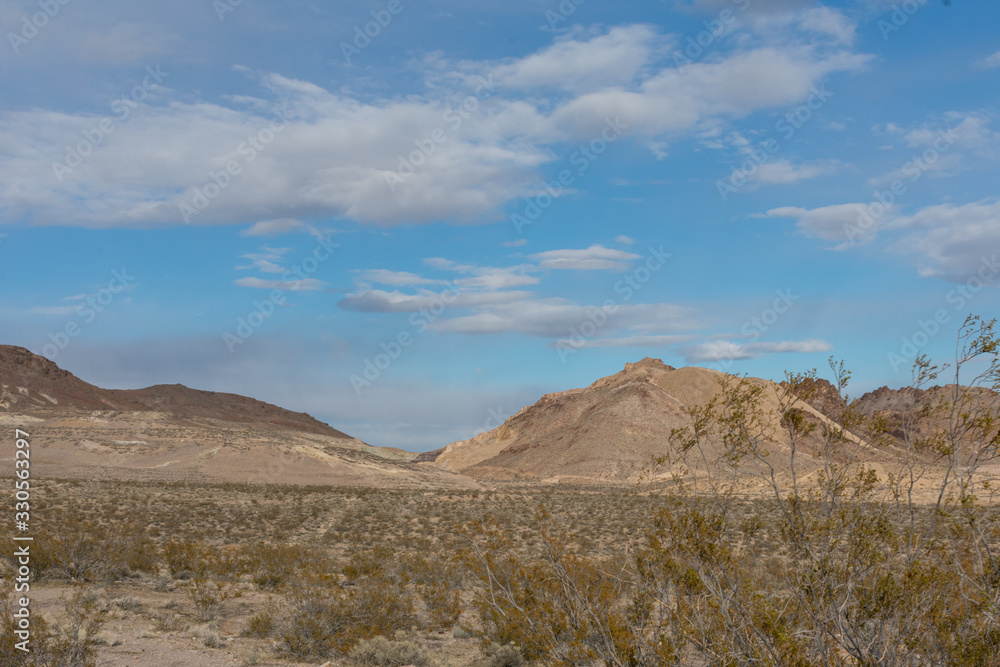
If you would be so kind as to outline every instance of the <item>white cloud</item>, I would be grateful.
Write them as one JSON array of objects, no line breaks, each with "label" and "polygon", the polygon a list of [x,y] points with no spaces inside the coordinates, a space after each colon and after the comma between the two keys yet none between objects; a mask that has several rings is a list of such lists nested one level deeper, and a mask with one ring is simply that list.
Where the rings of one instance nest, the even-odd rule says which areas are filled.
[{"label": "white cloud", "polygon": [[795,164],[789,160],[784,159],[763,164],[759,166],[753,176],[753,180],[762,184],[789,184],[833,173],[837,167],[837,163],[833,161],[801,164]]},{"label": "white cloud", "polygon": [[475,288],[493,290],[538,284],[539,278],[526,272],[535,270],[535,267],[527,265],[519,265],[510,267],[499,268],[493,267],[477,267],[470,270],[473,275],[467,278],[459,278],[454,280],[455,284],[463,288]]},{"label": "white cloud", "polygon": [[282,218],[280,219],[261,221],[255,223],[241,233],[242,236],[273,236],[290,232],[301,228],[305,225],[302,221],[292,218]]},{"label": "white cloud", "polygon": [[254,268],[265,273],[272,273],[274,274],[287,272],[285,268],[278,264],[292,248],[273,248],[265,246],[263,252],[240,255],[242,258],[251,260],[252,265],[240,266],[236,270],[244,270]]},{"label": "white cloud", "polygon": [[608,118],[621,117],[629,126],[628,131],[649,135],[690,131],[703,121],[713,117],[741,117],[761,109],[786,106],[806,99],[815,85],[825,76],[834,72],[860,70],[869,61],[869,57],[844,51],[821,55],[814,48],[802,46],[781,47],[766,46],[748,51],[733,53],[716,62],[699,61],[680,68],[666,68],[644,80],[633,90],[614,88],[582,95],[561,106],[552,116],[556,122],[580,134],[593,136],[600,131]]},{"label": "white cloud", "polygon": [[825,34],[830,36],[840,43],[849,44],[854,41],[856,25],[841,12],[826,6],[820,6],[805,10],[799,19],[799,26],[803,29]]},{"label": "white cloud", "polygon": [[615,26],[602,35],[586,35],[577,30],[562,38],[554,45],[520,60],[496,69],[496,75],[505,87],[537,88],[553,86],[576,92],[587,92],[608,87],[629,85],[644,66],[653,58],[656,47],[665,43],[668,39],[657,34],[654,28],[644,25]]},{"label": "white cloud", "polygon": [[[922,275],[940,277],[957,282],[963,282],[976,274],[1000,253],[1000,199],[962,205],[944,204],[925,208],[912,215],[899,217],[890,222],[890,227],[908,232],[893,246],[897,251],[918,256],[918,268]],[[993,275],[994,284],[1000,281],[1000,276]]]},{"label": "white cloud", "polygon": [[389,292],[382,290],[366,290],[345,297],[337,304],[343,309],[363,312],[400,313],[416,312],[433,307],[458,308],[484,306],[521,300],[531,297],[531,293],[521,291],[499,292],[464,292],[453,289],[447,289],[439,293],[427,292],[414,295],[397,291]]},{"label": "white cloud", "polygon": [[976,62],[976,65],[981,68],[988,69],[1000,67],[1000,50]]},{"label": "white cloud", "polygon": [[615,242],[626,245],[631,245],[635,243],[634,239],[626,235],[619,235],[615,238]]},{"label": "white cloud", "polygon": [[851,244],[862,244],[872,239],[878,230],[893,214],[893,208],[878,216],[871,216],[869,212],[871,208],[870,204],[856,203],[848,203],[809,209],[794,207],[779,207],[765,212],[768,218],[790,218],[796,220],[796,226],[809,234],[824,240],[841,242],[838,250]]},{"label": "white cloud", "polygon": [[291,281],[273,280],[269,280],[253,277],[244,277],[235,281],[235,284],[241,286],[262,289],[276,289],[292,291],[313,291],[322,289],[326,287],[327,283],[312,278]]},{"label": "white cloud", "polygon": [[[883,215],[870,215],[879,210],[880,203],[863,204],[859,203],[842,204],[810,209],[785,207],[769,210],[765,215],[770,218],[788,218],[796,220],[796,225],[808,233],[825,240],[842,242],[835,249],[842,249],[872,241],[879,232],[892,236],[887,248],[900,253],[915,256],[920,274],[962,283],[978,273],[981,267],[987,266],[993,256],[1000,253],[1000,200],[993,199],[961,205],[947,203],[923,208],[911,215],[902,215],[897,207],[882,208]],[[863,216],[867,210],[870,224]]]},{"label": "white cloud", "polygon": [[[342,217],[379,226],[440,221],[475,222],[496,220],[503,204],[538,190],[539,167],[555,158],[551,147],[561,142],[591,139],[616,117],[633,132],[658,141],[757,111],[801,102],[830,73],[861,69],[869,58],[842,48],[788,42],[746,50],[720,51],[719,57],[679,68],[656,55],[668,38],[645,26],[617,26],[599,34],[578,32],[526,58],[498,64],[489,62],[439,63],[446,71],[423,94],[365,102],[347,92],[327,90],[311,82],[266,73],[257,75],[264,94],[211,102],[161,86],[151,98],[137,107],[72,171],[55,173],[52,163],[66,160],[66,147],[80,145],[82,133],[96,128],[103,118],[92,114],[40,109],[0,113],[0,194],[7,219],[96,227],[141,227],[185,222],[181,206],[195,207],[198,193],[234,161],[239,171],[216,196],[186,215],[192,224],[228,224],[301,217]],[[457,129],[443,120],[444,114],[467,94],[469,76],[503,68],[510,79]],[[414,155],[415,144],[441,127],[448,138],[392,191],[386,179],[400,168],[400,156]],[[516,85],[532,85],[529,99],[516,96]],[[286,121],[277,121],[270,110],[284,110]],[[258,137],[259,149],[248,146],[247,137]]]},{"label": "white cloud", "polygon": [[725,340],[711,341],[688,347],[681,350],[686,362],[691,363],[754,359],[774,353],[810,353],[831,351],[833,347],[826,341],[814,339],[800,341],[760,342],[741,344]]},{"label": "white cloud", "polygon": [[577,339],[561,339],[552,344],[552,346],[568,346],[574,348],[638,347],[665,347],[689,341],[692,337],[688,335],[637,335],[617,338],[585,339],[581,341]]},{"label": "white cloud", "polygon": [[565,270],[608,270],[621,271],[627,268],[627,262],[639,259],[640,255],[619,250],[606,248],[600,245],[593,245],[585,249],[564,249],[547,251],[531,255],[532,259],[538,260],[541,268]]},{"label": "white cloud", "polygon": [[622,329],[673,331],[691,329],[699,326],[695,311],[689,308],[672,304],[631,304],[619,305],[615,313],[607,314],[598,306],[582,306],[563,299],[552,298],[524,300],[492,307],[475,314],[440,320],[430,326],[437,331],[468,334],[472,335],[515,332],[534,336],[558,338],[570,335],[573,328],[579,329],[584,323],[600,320],[602,313],[608,318],[600,330],[609,333]]}]

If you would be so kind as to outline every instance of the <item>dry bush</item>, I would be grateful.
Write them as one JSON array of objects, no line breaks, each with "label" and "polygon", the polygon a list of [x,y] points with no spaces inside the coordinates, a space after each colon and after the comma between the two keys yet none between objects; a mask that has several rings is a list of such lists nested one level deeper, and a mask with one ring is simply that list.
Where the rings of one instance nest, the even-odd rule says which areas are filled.
[{"label": "dry bush", "polygon": [[511,643],[506,645],[490,645],[484,651],[484,658],[483,667],[522,667],[526,664],[520,649]]},{"label": "dry bush", "polygon": [[189,579],[193,577],[204,577],[217,569],[217,562],[219,557],[216,551],[207,546],[190,540],[179,538],[171,538],[164,543],[161,549],[161,554],[171,576],[176,579]]},{"label": "dry bush", "polygon": [[8,587],[0,598],[0,667],[26,667],[46,664],[42,661],[49,653],[48,646],[51,633],[47,623],[40,615],[32,614],[29,618],[31,635],[29,644],[30,652],[24,652],[15,647],[20,640],[14,633],[18,628],[17,620],[13,614],[21,608],[15,602],[21,596],[11,594]]},{"label": "dry bush", "polygon": [[206,623],[201,625],[195,626],[189,630],[189,634],[193,637],[201,640],[204,646],[211,648],[219,648],[225,645],[225,641],[222,640],[218,629],[213,623]]},{"label": "dry bush", "polygon": [[405,665],[411,665],[415,667],[430,667],[431,661],[427,653],[417,644],[407,641],[396,641],[390,640],[383,636],[378,636],[373,638],[360,641],[348,654],[351,662],[359,667],[401,667]]},{"label": "dry bush", "polygon": [[327,559],[321,552],[298,545],[263,543],[243,546],[240,553],[240,566],[241,573],[249,574],[259,589],[275,589],[286,583],[299,571],[306,568],[316,571],[326,570]]},{"label": "dry bush", "polygon": [[272,635],[275,630],[275,620],[273,614],[269,611],[265,610],[254,614],[247,618],[241,631],[241,636],[260,638],[266,638]]},{"label": "dry bush", "polygon": [[417,587],[418,593],[426,608],[429,619],[429,627],[434,628],[448,629],[456,623],[462,612],[462,608],[460,591],[446,580],[438,580]]},{"label": "dry bush", "polygon": [[[900,472],[885,478],[858,461],[864,447],[885,447],[887,424],[879,415],[862,415],[848,403],[837,424],[811,419],[800,402],[815,385],[815,373],[788,377],[779,396],[779,420],[769,418],[764,385],[745,378],[725,378],[716,399],[691,410],[692,428],[670,433],[671,450],[660,462],[688,470],[659,491],[658,505],[639,543],[619,542],[617,555],[599,557],[583,553],[574,527],[541,511],[536,529],[538,548],[518,543],[514,527],[486,519],[469,523],[465,561],[478,581],[474,601],[484,642],[518,643],[527,659],[564,665],[596,662],[620,667],[671,664],[830,666],[920,665],[995,666],[1000,653],[1000,537],[994,512],[977,497],[992,491],[976,474],[982,462],[1000,458],[1000,415],[995,404],[977,400],[973,390],[960,384],[962,369],[972,364],[979,369],[969,386],[1000,389],[1000,342],[992,323],[970,318],[960,330],[954,380],[942,405],[925,406],[921,416],[938,418],[938,432],[914,436],[905,417]],[[943,471],[931,505],[924,509],[914,499],[914,490],[932,464]],[[762,482],[771,499],[749,511],[737,493],[749,474]],[[780,431],[790,455],[791,476],[776,469],[771,453]],[[940,371],[921,356],[915,366],[915,387],[934,380]],[[706,457],[710,445],[722,448],[718,461],[694,475],[690,457]],[[850,374],[831,361],[837,388],[843,393]],[[809,444],[812,480],[803,484],[801,461]],[[770,510],[767,525],[757,517],[764,508]]]},{"label": "dry bush", "polygon": [[413,597],[403,583],[378,576],[371,576],[344,587],[328,583],[313,582],[291,590],[287,596],[288,607],[276,621],[276,634],[284,651],[298,657],[322,657],[345,654],[359,641],[382,635],[392,637],[397,630],[411,628],[416,622]]},{"label": "dry bush", "polygon": [[[34,580],[50,577],[63,577],[79,582],[91,582],[121,579],[136,571],[151,572],[156,568],[156,549],[143,527],[135,523],[122,523],[106,527],[95,522],[62,514],[56,521],[44,521],[35,536],[32,548],[32,576]],[[4,548],[4,557],[10,567],[16,567],[14,548]],[[9,536],[5,536],[4,546],[12,544]]]},{"label": "dry bush", "polygon": [[527,660],[553,661],[559,664],[580,664],[600,660],[608,664],[633,664],[636,657],[635,639],[630,630],[627,607],[623,606],[625,579],[612,562],[599,560],[583,555],[566,532],[559,529],[545,510],[540,508],[537,518],[537,529],[542,542],[542,557],[535,559],[519,557],[507,531],[489,519],[472,523],[467,533],[469,545],[463,556],[468,567],[481,583],[472,601],[480,619],[484,644],[518,645]]},{"label": "dry bush", "polygon": [[224,604],[229,598],[238,596],[239,592],[232,583],[205,578],[197,575],[187,586],[187,591],[197,611],[199,619],[206,622],[216,619]]}]

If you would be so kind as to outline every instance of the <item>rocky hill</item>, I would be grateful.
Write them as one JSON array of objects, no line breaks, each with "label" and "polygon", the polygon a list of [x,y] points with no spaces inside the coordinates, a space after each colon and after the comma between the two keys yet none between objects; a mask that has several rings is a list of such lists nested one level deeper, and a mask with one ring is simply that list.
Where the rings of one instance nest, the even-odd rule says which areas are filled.
[{"label": "rocky hill", "polygon": [[[526,407],[497,428],[469,440],[452,443],[434,460],[436,465],[483,479],[555,482],[630,482],[649,469],[654,459],[671,451],[671,432],[691,426],[690,408],[705,405],[721,390],[722,372],[694,367],[676,369],[648,357],[611,376],[599,379],[588,387],[545,395],[534,405]],[[780,426],[779,400],[783,391],[780,386],[767,380],[750,379],[763,387],[762,398],[764,411],[775,440],[768,447],[774,451],[774,464],[780,469],[784,466],[781,452],[789,450],[789,441]],[[799,445],[804,458],[818,453],[819,442],[814,435]],[[801,401],[799,407],[816,423],[829,421],[821,412]],[[718,443],[707,443],[714,455],[719,453]]]},{"label": "rocky hill", "polygon": [[[22,428],[32,433],[32,471],[35,476],[66,478],[99,478],[174,481],[241,482],[444,488],[475,486],[469,479],[414,462],[415,455],[398,449],[373,447],[309,416],[240,395],[196,390],[180,385],[159,385],[137,390],[107,390],[85,382],[50,361],[20,347],[0,346],[0,424]],[[13,459],[13,439],[0,439],[0,458]]]}]

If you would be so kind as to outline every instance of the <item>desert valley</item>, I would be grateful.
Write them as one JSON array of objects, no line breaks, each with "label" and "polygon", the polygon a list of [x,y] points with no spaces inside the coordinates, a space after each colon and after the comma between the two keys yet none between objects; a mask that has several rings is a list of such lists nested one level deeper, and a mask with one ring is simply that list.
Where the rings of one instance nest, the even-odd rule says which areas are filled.
[{"label": "desert valley", "polygon": [[[879,390],[845,401],[846,373],[833,366],[834,384],[811,373],[776,382],[643,359],[586,387],[545,395],[492,430],[424,454],[371,446],[310,417],[242,396],[162,385],[132,391],[97,388],[23,348],[0,345],[0,422],[8,433],[0,450],[6,471],[15,471],[15,428],[30,447],[32,629],[37,662],[19,663],[13,635],[5,636],[3,665],[417,665],[630,664],[752,664],[807,664],[825,650],[830,664],[861,664],[866,651],[909,652],[917,664],[996,664],[995,586],[990,569],[1000,530],[993,492],[1000,480],[996,456],[1000,396],[988,386],[939,385]],[[17,575],[16,535],[4,532],[4,577]],[[820,613],[841,626],[825,638],[805,631]],[[795,590],[809,571],[830,587],[822,596]],[[7,598],[3,612],[14,629],[15,598]],[[919,630],[927,640],[909,647],[901,640]],[[945,567],[952,557],[961,558],[958,578]],[[980,344],[969,359],[996,354]],[[926,605],[934,614],[913,614],[913,604]],[[801,626],[793,636],[772,623]]]}]

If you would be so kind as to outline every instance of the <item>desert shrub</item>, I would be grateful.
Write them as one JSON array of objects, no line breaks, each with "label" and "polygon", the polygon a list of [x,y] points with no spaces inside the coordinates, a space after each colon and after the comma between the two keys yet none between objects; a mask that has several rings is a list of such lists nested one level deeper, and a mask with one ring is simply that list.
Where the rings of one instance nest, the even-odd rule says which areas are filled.
[{"label": "desert shrub", "polygon": [[429,656],[419,645],[409,641],[396,641],[390,640],[383,636],[378,636],[373,638],[360,641],[348,654],[352,663],[361,667],[401,667],[405,665],[412,665],[416,667],[429,667],[431,663]]},{"label": "desert shrub", "polygon": [[273,614],[269,611],[264,610],[251,615],[246,621],[241,631],[241,636],[260,638],[265,638],[272,635],[275,629],[275,623]]},{"label": "desert shrub", "polygon": [[313,583],[289,591],[287,609],[276,621],[276,634],[284,651],[299,657],[323,657],[335,654],[343,655],[359,641],[381,635],[392,637],[397,630],[411,628],[416,622],[413,597],[404,584],[377,576],[362,579],[350,586],[325,585]]},{"label": "desert shrub", "polygon": [[[769,665],[996,665],[1000,649],[1000,537],[995,514],[979,497],[993,494],[991,483],[977,472],[981,463],[1000,457],[1000,408],[995,395],[983,402],[977,387],[1000,390],[1000,341],[992,323],[971,318],[960,328],[953,382],[938,393],[945,397],[920,409],[923,431],[915,430],[912,415],[890,423],[879,414],[862,414],[845,399],[836,424],[816,418],[801,402],[816,387],[815,372],[789,376],[780,389],[746,378],[722,377],[719,394],[707,404],[690,408],[691,427],[670,433],[668,451],[659,462],[676,471],[666,484],[648,487],[657,499],[638,541],[618,542],[616,555],[600,558],[583,552],[578,534],[544,510],[532,531],[487,518],[468,524],[464,560],[478,583],[472,600],[484,642],[521,645],[524,658],[554,664],[652,665],[656,664]],[[897,447],[886,437],[889,428],[901,439],[897,469],[888,474],[858,462],[866,451]],[[754,476],[769,498],[749,510],[739,496]],[[916,388],[934,380],[941,371],[920,356],[914,367]],[[927,507],[914,500],[919,483],[936,479]],[[836,388],[843,394],[850,376],[842,365],[831,362]],[[960,372],[972,363],[978,370],[971,387],[961,386]],[[772,453],[779,441],[792,471],[779,469]]]},{"label": "desert shrub", "polygon": [[100,641],[100,631],[105,622],[100,609],[99,597],[94,591],[78,587],[68,599],[64,599],[61,620],[50,640],[48,662],[40,663],[54,667],[93,667],[96,663],[96,652],[94,648]]},{"label": "desert shrub", "polygon": [[218,628],[209,622],[204,624],[195,626],[189,630],[189,634],[193,637],[201,640],[204,646],[211,648],[219,648],[225,645],[220,635]]},{"label": "desert shrub", "polygon": [[133,611],[139,608],[142,605],[132,595],[124,595],[111,600],[111,605],[123,611]]},{"label": "desert shrub", "polygon": [[152,620],[155,630],[162,632],[175,632],[186,628],[186,622],[182,616],[178,613],[167,610],[154,616]]},{"label": "desert shrub", "polygon": [[417,587],[420,598],[424,602],[429,618],[431,628],[448,628],[456,623],[462,611],[460,591],[455,588],[446,580],[428,582]]},{"label": "desert shrub", "polygon": [[[120,579],[135,571],[154,571],[156,549],[140,524],[124,522],[108,527],[95,522],[67,514],[59,516],[58,521],[47,522],[36,532],[32,548],[32,579],[37,580],[53,576],[66,578],[80,582],[91,582]],[[3,556],[9,567],[17,568],[13,547],[4,549]],[[5,535],[4,546],[14,544]]]},{"label": "desert shrub", "polygon": [[0,643],[0,667],[24,667],[46,664],[39,660],[47,657],[51,632],[45,620],[39,615],[33,614],[29,617],[30,627],[30,634],[29,652],[20,651],[15,645],[20,641],[15,632],[18,628],[18,619],[14,617],[14,613],[22,608],[15,602],[20,596],[9,593],[9,587],[5,587],[5,591],[0,598]]},{"label": "desert shrub", "polygon": [[337,640],[342,627],[339,621],[342,605],[341,596],[332,588],[313,586],[307,589],[293,590],[288,596],[286,609],[275,624],[275,633],[279,640],[281,649],[294,656],[302,658],[325,657],[342,646]]},{"label": "desert shrub", "polygon": [[342,573],[350,579],[373,575],[382,571],[386,568],[386,564],[395,561],[395,555],[392,550],[385,546],[378,546],[369,550],[362,549],[354,550],[350,555],[347,563],[342,569]]},{"label": "desert shrub", "polygon": [[240,556],[241,562],[240,568],[242,572],[250,575],[256,585],[262,589],[274,589],[284,584],[297,572],[306,566],[318,570],[325,570],[326,558],[316,551],[300,545],[280,543],[263,543],[243,546]]},{"label": "desert shrub", "polygon": [[188,593],[198,613],[199,619],[203,621],[210,621],[216,618],[227,599],[239,595],[239,591],[229,582],[219,581],[198,576],[191,580],[187,586]]},{"label": "desert shrub", "polygon": [[161,549],[161,554],[171,576],[176,579],[189,579],[196,576],[204,577],[216,569],[219,557],[216,551],[204,545],[190,540],[179,538],[171,538],[164,543]]},{"label": "desert shrub", "polygon": [[522,667],[526,664],[519,648],[511,643],[504,645],[490,645],[484,651],[484,658],[483,667]]},{"label": "desert shrub", "polygon": [[567,664],[581,664],[601,660],[611,664],[631,664],[635,659],[635,641],[622,602],[625,595],[624,578],[607,567],[609,563],[582,555],[567,533],[557,528],[545,509],[539,509],[536,528],[542,542],[542,555],[536,559],[518,556],[508,530],[488,519],[473,522],[467,532],[469,546],[462,557],[481,585],[474,595],[473,605],[479,615],[481,628],[479,632],[484,644],[513,644],[522,647],[523,658]]}]

